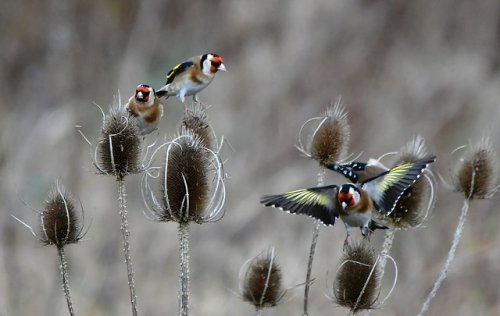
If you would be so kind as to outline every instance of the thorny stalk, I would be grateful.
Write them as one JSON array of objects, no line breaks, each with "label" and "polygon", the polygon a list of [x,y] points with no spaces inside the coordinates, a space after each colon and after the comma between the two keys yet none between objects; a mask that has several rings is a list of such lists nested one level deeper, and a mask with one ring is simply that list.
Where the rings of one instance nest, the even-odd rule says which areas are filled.
[{"label": "thorny stalk", "polygon": [[[317,242],[321,225],[321,221],[317,220],[314,227],[313,236],[310,248],[309,255],[304,293],[304,303],[303,316],[308,316],[308,301],[311,282],[311,278],[312,268],[315,252]],[[318,186],[322,186],[324,183],[324,179],[325,171],[321,166],[318,172],[317,177]]]},{"label": "thorny stalk", "polygon": [[180,258],[180,276],[179,283],[180,281],[179,304],[179,316],[187,316],[189,311],[189,270],[189,223],[180,223],[178,232],[179,236]]},{"label": "thorny stalk", "polygon": [[67,304],[70,316],[74,316],[75,314],[72,303],[69,285],[69,279],[68,266],[67,261],[65,256],[64,247],[60,246],[61,247],[57,247],[60,263],[60,268],[61,280],[63,289]]},{"label": "thorny stalk", "polygon": [[474,191],[475,179],[475,171],[473,170],[471,177],[470,193],[469,197],[465,198],[463,203],[462,210],[457,227],[455,231],[453,241],[448,253],[447,259],[444,266],[441,270],[438,278],[435,282],[431,291],[428,295],[418,315],[418,316],[422,316],[426,314],[434,297],[435,297],[443,282],[446,279],[448,271],[454,259],[457,248],[460,241],[470,204],[470,200],[472,195]]},{"label": "thorny stalk", "polygon": [[392,228],[390,228],[386,231],[381,253],[380,254],[379,266],[380,272],[380,278],[383,279],[384,274],[388,256],[392,247],[393,241],[394,240],[396,231]]},{"label": "thorny stalk", "polygon": [[118,184],[118,188],[119,214],[121,218],[121,230],[122,234],[123,246],[128,278],[128,284],[130,293],[130,297],[132,310],[132,315],[137,316],[137,297],[135,292],[135,288],[134,275],[131,256],[130,253],[130,246],[129,239],[130,233],[128,229],[127,213],[126,206],[126,197],[125,186],[123,177],[117,177]]},{"label": "thorny stalk", "polygon": [[436,295],[443,282],[447,276],[448,271],[455,257],[455,255],[463,230],[469,208],[470,203],[470,199],[465,199],[462,208],[462,210],[456,230],[454,234],[454,238],[447,257],[445,264],[441,270],[438,278],[435,282],[431,291],[428,295],[418,315],[418,316],[422,316],[426,314],[430,306],[432,300]]}]

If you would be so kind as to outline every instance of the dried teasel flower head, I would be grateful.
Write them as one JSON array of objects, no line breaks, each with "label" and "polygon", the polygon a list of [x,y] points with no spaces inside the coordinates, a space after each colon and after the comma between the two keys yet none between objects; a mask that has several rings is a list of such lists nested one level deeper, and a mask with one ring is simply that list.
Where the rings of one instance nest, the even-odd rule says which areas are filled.
[{"label": "dried teasel flower head", "polygon": [[[225,177],[221,160],[215,152],[205,147],[199,137],[190,130],[184,130],[181,134],[171,141],[161,146],[165,149],[164,163],[161,168],[156,169],[156,175],[151,170],[145,173],[142,181],[143,197],[148,210],[148,217],[156,221],[173,221],[183,224],[191,222],[201,223],[218,221],[223,215],[223,208],[225,201]],[[160,192],[159,197],[151,187],[151,181],[155,179],[159,179]]]},{"label": "dried teasel flower head", "polygon": [[76,209],[74,199],[70,193],[66,191],[63,185],[57,181],[53,191],[49,195],[44,208],[40,213],[40,220],[41,236],[40,240],[45,244],[52,244],[58,247],[62,247],[68,244],[77,243],[83,236],[83,228],[82,219]]},{"label": "dried teasel flower head", "polygon": [[463,193],[467,199],[482,199],[491,197],[495,194],[499,187],[497,183],[498,179],[498,169],[496,155],[492,148],[491,142],[489,138],[484,135],[479,142],[469,145],[453,171],[453,180],[456,190]]},{"label": "dried teasel flower head", "polygon": [[314,127],[312,134],[310,137],[305,147],[300,139],[304,138],[299,134],[299,143],[296,147],[306,156],[316,160],[321,166],[329,166],[345,159],[348,151],[348,147],[350,139],[350,127],[347,118],[347,113],[343,105],[339,99],[335,104],[328,107],[325,114],[321,117],[314,118],[306,121],[301,129],[301,134],[307,124],[314,122],[318,123]]},{"label": "dried teasel flower head", "polygon": [[380,285],[380,272],[377,268],[377,258],[369,243],[352,243],[346,247],[344,254],[341,260],[341,264],[337,272],[334,284],[333,291],[336,303],[340,305],[348,308],[354,313],[363,310],[372,309],[376,307],[375,305],[378,297]]},{"label": "dried teasel flower head", "polygon": [[[435,197],[436,181],[431,171],[427,168],[424,172],[415,182],[401,197],[394,210],[385,220],[393,227],[397,229],[405,229],[417,227],[427,218],[435,203]],[[406,143],[396,155],[391,166],[396,166],[401,164],[415,161],[424,158],[428,156],[424,138],[418,135]]]},{"label": "dried teasel flower head", "polygon": [[186,112],[181,124],[181,132],[186,129],[187,130],[191,130],[200,140],[203,146],[212,150],[214,150],[214,133],[208,122],[207,115],[206,107],[199,103],[194,103],[192,109]]},{"label": "dried teasel flower head", "polygon": [[240,292],[243,300],[248,302],[254,306],[257,310],[267,307],[272,307],[278,305],[282,300],[287,291],[282,288],[282,274],[280,266],[276,263],[276,255],[273,247],[258,256],[251,259],[242,267],[242,273],[244,270],[244,274],[240,278]]},{"label": "dried teasel flower head", "polygon": [[10,215],[17,221],[30,230],[31,234],[42,243],[45,245],[54,245],[59,248],[63,247],[66,245],[76,243],[83,238],[87,232],[88,228],[84,231],[84,213],[83,208],[80,203],[80,211],[76,212],[75,201],[71,193],[66,190],[59,180],[57,180],[53,189],[49,194],[44,207],[41,211],[35,210],[38,214],[40,219],[38,233],[29,225],[13,215]]},{"label": "dried teasel flower head", "polygon": [[105,117],[101,133],[101,137],[97,147],[97,158],[94,163],[101,173],[113,175],[122,179],[125,175],[142,171],[141,164],[141,156],[142,140],[138,129],[135,122],[135,118],[131,117],[122,106],[114,106]]}]

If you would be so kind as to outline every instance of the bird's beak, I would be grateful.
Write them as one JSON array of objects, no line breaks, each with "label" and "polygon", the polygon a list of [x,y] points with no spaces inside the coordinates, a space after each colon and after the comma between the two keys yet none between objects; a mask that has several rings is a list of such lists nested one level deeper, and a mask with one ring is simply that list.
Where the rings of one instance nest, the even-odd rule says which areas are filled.
[{"label": "bird's beak", "polygon": [[139,99],[143,99],[143,93],[142,92],[138,92],[137,94],[137,98]]},{"label": "bird's beak", "polygon": [[220,64],[220,66],[218,68],[219,71],[227,71],[227,70],[224,64]]},{"label": "bird's beak", "polygon": [[345,209],[347,207],[347,203],[346,202],[342,202],[341,204],[343,209]]}]

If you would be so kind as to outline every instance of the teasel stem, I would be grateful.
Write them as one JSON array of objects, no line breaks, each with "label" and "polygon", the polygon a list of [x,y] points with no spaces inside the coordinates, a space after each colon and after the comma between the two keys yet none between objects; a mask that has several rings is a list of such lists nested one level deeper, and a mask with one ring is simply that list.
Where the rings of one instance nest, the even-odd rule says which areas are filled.
[{"label": "teasel stem", "polygon": [[384,241],[382,246],[382,250],[380,254],[380,259],[378,265],[379,265],[380,273],[380,278],[382,279],[384,275],[387,261],[395,236],[396,231],[394,228],[390,228],[386,230]]},{"label": "teasel stem", "polygon": [[[312,240],[310,248],[309,255],[307,270],[304,294],[304,303],[303,316],[308,316],[308,306],[309,296],[311,281],[312,268],[315,252],[317,242],[321,225],[321,221],[317,220],[315,223]],[[317,180],[318,186],[322,186],[324,183],[325,169],[321,166],[317,176]]]},{"label": "teasel stem", "polygon": [[128,227],[126,204],[126,190],[123,176],[117,176],[118,185],[118,189],[119,213],[121,220],[121,227],[123,246],[124,253],[128,279],[128,283],[130,294],[130,298],[132,310],[132,316],[138,316],[137,307],[137,298],[135,290],[134,275],[131,256],[130,253],[130,244],[129,240],[130,234]]},{"label": "teasel stem", "polygon": [[180,277],[179,282],[180,282],[179,305],[179,311],[178,315],[183,316],[187,316],[189,311],[189,250],[189,223],[183,222],[179,224],[179,228],[178,232],[179,236],[180,258]]},{"label": "teasel stem", "polygon": [[68,266],[63,246],[58,246],[60,247],[57,247],[60,263],[60,267],[61,279],[64,293],[68,307],[69,312],[71,316],[74,316],[75,314],[72,303],[69,285],[69,279]]},{"label": "teasel stem", "polygon": [[[384,241],[382,247],[382,249],[380,253],[378,261],[379,277],[382,281],[385,273],[385,269],[388,257],[390,257],[389,253],[390,253],[395,236],[396,231],[395,229],[391,227],[386,230]],[[365,314],[370,315],[372,314],[372,310],[368,310]],[[378,291],[379,292],[381,291],[382,283],[381,281],[380,284]],[[382,301],[380,305],[383,305],[384,301],[386,300]]]},{"label": "teasel stem", "polygon": [[[419,316],[425,315],[430,307],[432,300],[436,295],[447,275],[449,269],[454,259],[457,248],[460,241],[470,204],[470,199],[466,198],[463,203],[462,210],[457,227],[454,234],[454,238],[452,244],[448,253],[447,259],[440,273],[438,278],[435,282],[433,287],[431,291],[428,295],[418,315]],[[473,192],[473,190],[470,191]]]}]

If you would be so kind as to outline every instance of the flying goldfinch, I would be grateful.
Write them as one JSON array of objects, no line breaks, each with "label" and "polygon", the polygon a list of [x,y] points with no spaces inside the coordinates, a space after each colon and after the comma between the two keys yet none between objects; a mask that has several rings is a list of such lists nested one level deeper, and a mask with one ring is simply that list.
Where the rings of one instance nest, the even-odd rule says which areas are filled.
[{"label": "flying goldfinch", "polygon": [[[372,219],[372,210],[387,216],[393,211],[398,201],[406,190],[418,179],[429,164],[435,161],[435,155],[413,162],[401,164],[379,174],[361,183],[348,183],[340,186],[332,185],[297,190],[277,195],[269,195],[261,198],[261,202],[266,206],[273,206],[294,214],[304,214],[319,220],[324,224],[328,226],[334,225],[336,218],[340,217],[344,223],[347,235],[343,247],[347,246],[352,227],[360,227],[363,236],[368,237],[374,229],[387,229],[383,224],[377,222]],[[347,172],[358,169],[358,166],[350,166]]]}]

